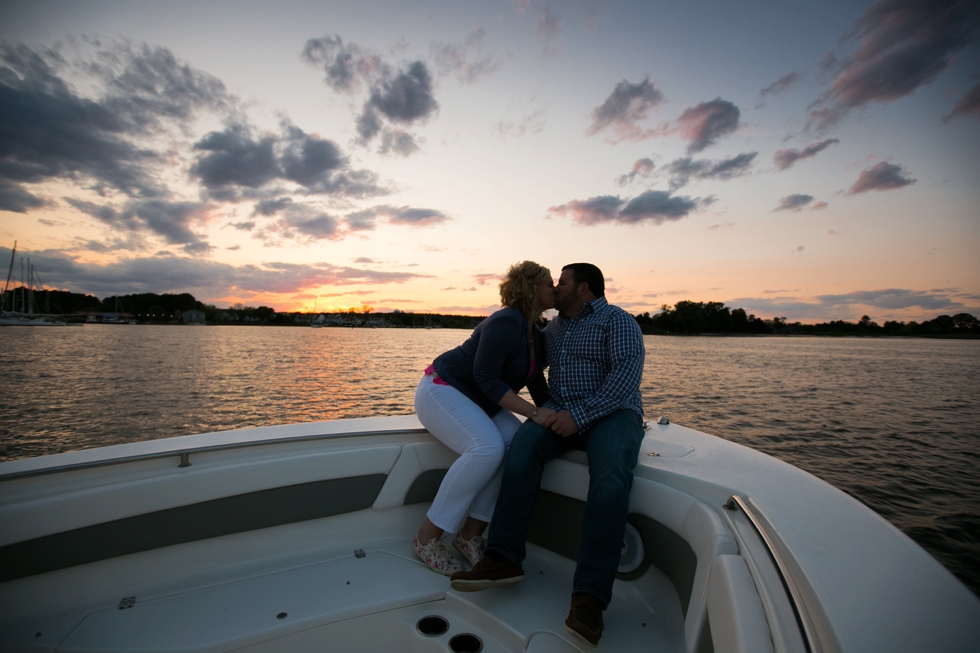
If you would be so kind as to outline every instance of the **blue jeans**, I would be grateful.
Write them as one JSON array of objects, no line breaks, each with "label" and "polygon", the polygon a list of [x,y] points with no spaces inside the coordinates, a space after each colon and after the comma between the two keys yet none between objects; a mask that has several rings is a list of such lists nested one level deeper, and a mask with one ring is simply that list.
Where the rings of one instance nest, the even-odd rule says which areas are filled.
[{"label": "blue jeans", "polygon": [[636,463],[643,434],[642,417],[632,410],[623,409],[601,418],[586,431],[564,438],[528,419],[514,435],[505,463],[502,483],[490,527],[488,547],[520,565],[526,556],[526,534],[533,513],[545,463],[573,449],[585,449],[588,456],[590,480],[577,565],[573,583],[573,593],[588,593],[608,605],[619,563],[633,477],[631,470]]}]

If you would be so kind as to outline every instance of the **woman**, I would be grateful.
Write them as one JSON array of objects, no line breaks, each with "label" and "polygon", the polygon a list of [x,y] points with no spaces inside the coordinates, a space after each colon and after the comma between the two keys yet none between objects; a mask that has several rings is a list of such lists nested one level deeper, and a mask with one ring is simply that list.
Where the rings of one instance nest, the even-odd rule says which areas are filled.
[{"label": "woman", "polygon": [[[503,307],[478,325],[468,340],[458,347],[442,354],[426,370],[415,394],[415,407],[418,418],[431,434],[461,456],[448,471],[413,543],[414,550],[428,567],[447,576],[464,569],[462,563],[450,552],[441,539],[444,532],[457,533],[452,545],[473,565],[483,557],[485,541],[481,536],[490,520],[500,485],[503,460],[512,438],[521,423],[514,412],[542,424],[553,411],[542,407],[548,396],[542,370],[545,366],[543,334],[533,324],[543,311],[553,308],[555,303],[554,284],[549,270],[531,261],[512,265],[499,287]],[[537,407],[516,394],[527,384]]]}]

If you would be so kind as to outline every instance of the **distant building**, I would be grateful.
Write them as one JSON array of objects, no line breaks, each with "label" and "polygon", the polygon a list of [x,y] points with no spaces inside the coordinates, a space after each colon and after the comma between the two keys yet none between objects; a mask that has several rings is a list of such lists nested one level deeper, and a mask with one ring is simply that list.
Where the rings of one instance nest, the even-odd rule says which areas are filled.
[{"label": "distant building", "polygon": [[180,317],[185,324],[206,324],[205,313],[197,310],[188,310],[180,313]]}]

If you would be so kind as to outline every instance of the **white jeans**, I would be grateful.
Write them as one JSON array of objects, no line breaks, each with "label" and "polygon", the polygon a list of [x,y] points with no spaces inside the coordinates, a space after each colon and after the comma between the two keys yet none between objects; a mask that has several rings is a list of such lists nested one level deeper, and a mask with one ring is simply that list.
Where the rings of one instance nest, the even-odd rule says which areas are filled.
[{"label": "white jeans", "polygon": [[514,435],[522,422],[507,409],[501,409],[492,419],[478,406],[453,387],[433,383],[433,376],[425,376],[418,385],[415,396],[415,410],[420,421],[431,434],[461,456],[448,471],[427,514],[430,521],[436,526],[450,533],[457,533],[467,515],[484,522],[490,522],[500,486],[503,469],[502,463]]}]

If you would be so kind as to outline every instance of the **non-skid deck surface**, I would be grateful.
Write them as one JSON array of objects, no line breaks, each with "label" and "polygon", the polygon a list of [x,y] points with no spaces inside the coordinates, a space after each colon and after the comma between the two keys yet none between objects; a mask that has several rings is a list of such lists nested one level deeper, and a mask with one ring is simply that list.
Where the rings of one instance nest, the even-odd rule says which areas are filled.
[{"label": "non-skid deck surface", "polygon": [[[563,652],[589,650],[564,629],[575,562],[531,545],[525,567],[527,581],[513,586],[476,593],[458,593],[449,589],[448,579],[424,568],[415,557],[407,541],[388,541],[375,548],[365,547],[365,557],[328,555],[326,562],[229,581],[214,586],[137,601],[132,607],[102,609],[87,616],[58,647],[58,651],[220,651],[245,650],[255,653],[277,651],[450,651],[452,639],[462,634],[477,636],[487,653],[498,651]],[[660,572],[653,568],[639,580],[616,583],[614,599],[605,614],[606,628],[599,651],[683,651],[683,620],[674,588]],[[427,638],[415,628],[420,618],[438,614],[449,623],[445,633]]]}]

